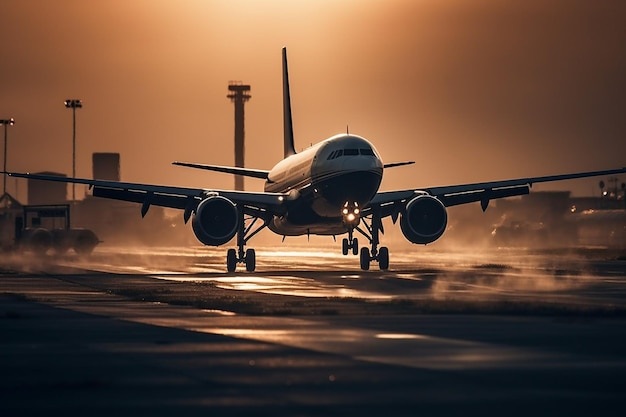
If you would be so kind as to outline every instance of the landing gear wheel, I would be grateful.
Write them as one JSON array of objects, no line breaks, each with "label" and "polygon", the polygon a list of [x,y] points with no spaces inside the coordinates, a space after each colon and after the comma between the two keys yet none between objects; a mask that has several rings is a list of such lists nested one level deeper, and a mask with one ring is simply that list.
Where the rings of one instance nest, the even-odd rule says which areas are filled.
[{"label": "landing gear wheel", "polygon": [[[389,268],[389,251],[387,247],[379,247],[380,241],[380,234],[384,233],[380,205],[375,204],[370,206],[369,214],[360,219],[365,227],[363,228],[356,227],[355,229],[369,240],[370,245],[361,249],[360,254],[360,266],[362,270],[369,270],[372,261],[377,262],[380,270],[384,271]],[[355,243],[351,247],[356,255],[358,246],[356,239],[350,239]]]},{"label": "landing gear wheel", "polygon": [[348,254],[349,248],[349,242],[347,238],[344,238],[342,241],[342,252],[344,256]]},{"label": "landing gear wheel", "polygon": [[369,270],[370,266],[370,253],[369,248],[365,247],[362,247],[360,253],[360,266],[362,270]]},{"label": "landing gear wheel", "polygon": [[389,252],[387,247],[381,247],[379,251],[378,257],[378,261],[380,270],[387,270],[389,267]]},{"label": "landing gear wheel", "polygon": [[356,238],[353,239],[352,247],[352,251],[353,255],[357,255],[359,253],[358,250],[358,239]]},{"label": "landing gear wheel", "polygon": [[233,272],[236,270],[237,260],[237,254],[235,249],[228,249],[227,254],[227,271],[229,272]]},{"label": "landing gear wheel", "polygon": [[249,272],[254,272],[256,264],[256,257],[255,250],[251,248],[246,250],[245,259],[246,270]]}]

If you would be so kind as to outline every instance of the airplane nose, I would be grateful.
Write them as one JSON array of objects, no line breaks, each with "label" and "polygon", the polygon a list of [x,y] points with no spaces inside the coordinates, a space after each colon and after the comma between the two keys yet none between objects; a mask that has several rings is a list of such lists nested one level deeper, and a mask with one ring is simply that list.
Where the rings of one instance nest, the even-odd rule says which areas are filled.
[{"label": "airplane nose", "polygon": [[382,175],[383,166],[382,162],[379,158],[370,156],[356,156],[352,158],[346,158],[342,161],[343,163],[342,170],[349,172],[366,171],[377,172]]}]

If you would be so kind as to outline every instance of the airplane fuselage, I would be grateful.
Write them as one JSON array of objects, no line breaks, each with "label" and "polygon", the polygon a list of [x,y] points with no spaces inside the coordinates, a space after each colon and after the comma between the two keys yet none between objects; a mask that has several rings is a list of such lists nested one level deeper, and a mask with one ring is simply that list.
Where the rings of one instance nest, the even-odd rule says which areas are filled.
[{"label": "airplane fuselage", "polygon": [[289,193],[297,197],[284,215],[275,217],[268,227],[277,234],[286,235],[319,234],[341,234],[347,231],[341,212],[346,203],[351,206],[364,207],[376,194],[382,181],[383,163],[377,151],[370,142],[359,136],[348,134],[340,134],[325,140],[303,151],[285,158],[270,171],[265,186],[265,191],[270,192]]}]

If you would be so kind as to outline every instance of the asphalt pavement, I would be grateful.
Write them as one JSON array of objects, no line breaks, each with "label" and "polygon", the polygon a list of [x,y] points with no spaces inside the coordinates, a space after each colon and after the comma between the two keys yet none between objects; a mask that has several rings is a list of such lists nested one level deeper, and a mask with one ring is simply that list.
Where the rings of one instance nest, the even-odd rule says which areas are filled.
[{"label": "asphalt pavement", "polygon": [[[554,258],[540,266],[522,268],[515,257],[499,263],[484,259],[456,263],[454,267],[431,256],[432,264],[364,274],[343,264],[339,270],[291,268],[292,262],[271,266],[256,274],[226,274],[177,266],[172,268],[143,256],[107,264],[102,260],[56,259],[23,267],[5,263],[0,276],[0,416],[57,415],[270,415],[277,416],[380,415],[623,415],[626,387],[626,317],[622,293],[626,286],[624,261],[610,260],[555,264]],[[307,311],[306,304],[316,304],[319,308]]]}]

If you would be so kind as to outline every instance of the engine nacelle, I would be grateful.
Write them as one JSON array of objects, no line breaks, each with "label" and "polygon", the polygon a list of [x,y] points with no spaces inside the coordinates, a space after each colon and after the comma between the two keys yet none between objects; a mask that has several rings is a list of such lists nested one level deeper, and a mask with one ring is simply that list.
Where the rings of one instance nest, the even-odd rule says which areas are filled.
[{"label": "engine nacelle", "polygon": [[447,211],[444,205],[437,198],[427,195],[421,195],[414,198],[407,203],[405,211],[402,215],[400,221],[400,227],[406,239],[415,244],[426,244],[436,241],[444,232],[447,225]]},{"label": "engine nacelle", "polygon": [[239,217],[236,205],[227,198],[219,196],[213,196],[207,198],[200,202],[196,209],[192,219],[192,227],[196,237],[201,243],[210,246],[218,246],[226,243],[231,240],[236,233],[239,225]]}]

